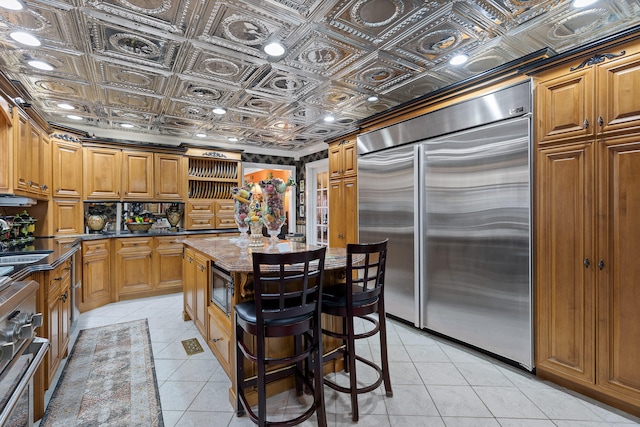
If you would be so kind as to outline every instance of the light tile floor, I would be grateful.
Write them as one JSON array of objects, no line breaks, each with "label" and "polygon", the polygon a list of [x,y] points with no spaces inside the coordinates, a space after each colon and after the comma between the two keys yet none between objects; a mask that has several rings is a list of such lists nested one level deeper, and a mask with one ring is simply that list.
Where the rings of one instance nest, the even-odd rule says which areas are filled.
[{"label": "light tile floor", "polygon": [[[387,323],[393,397],[385,397],[383,386],[371,393],[359,396],[361,426],[404,426],[543,427],[592,427],[640,425],[639,419],[537,378],[526,372],[469,349],[392,320]],[[148,319],[165,426],[231,427],[254,425],[245,417],[236,417],[229,403],[228,394],[230,381],[191,321],[182,321],[182,294],[168,295],[115,303],[82,314],[73,330],[72,343],[81,329],[144,318]],[[352,426],[349,397],[325,387],[326,407],[329,426]],[[297,405],[295,394],[285,393],[270,399],[270,405],[283,414],[294,412]],[[194,337],[198,339],[205,351],[188,357],[180,341]],[[358,350],[379,354],[375,340],[363,344]],[[315,416],[303,425],[316,426]]]}]

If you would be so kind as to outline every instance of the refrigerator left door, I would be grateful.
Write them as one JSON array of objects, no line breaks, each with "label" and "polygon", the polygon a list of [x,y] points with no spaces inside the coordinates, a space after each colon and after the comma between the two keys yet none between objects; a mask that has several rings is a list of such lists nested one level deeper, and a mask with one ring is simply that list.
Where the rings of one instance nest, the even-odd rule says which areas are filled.
[{"label": "refrigerator left door", "polygon": [[385,308],[387,313],[418,326],[418,291],[414,268],[416,264],[414,248],[414,233],[416,226],[414,212],[417,205],[417,194],[414,190],[417,174],[416,170],[417,162],[416,157],[417,147],[411,145],[370,153],[358,158],[359,243],[371,243],[389,238],[385,280]]}]

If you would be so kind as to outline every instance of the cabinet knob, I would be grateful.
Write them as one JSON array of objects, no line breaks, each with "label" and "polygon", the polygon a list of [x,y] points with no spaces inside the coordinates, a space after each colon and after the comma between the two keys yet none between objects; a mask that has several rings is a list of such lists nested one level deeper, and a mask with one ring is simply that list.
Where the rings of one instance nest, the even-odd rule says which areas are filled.
[{"label": "cabinet knob", "polygon": [[604,261],[601,259],[598,264],[598,266],[599,270],[603,270],[604,266]]},{"label": "cabinet knob", "polygon": [[604,122],[603,118],[600,115],[598,118],[598,124],[599,126],[603,126]]},{"label": "cabinet knob", "polygon": [[590,262],[588,258],[585,258],[583,262],[583,263],[586,269],[587,268],[590,266]]},{"label": "cabinet knob", "polygon": [[588,119],[585,119],[583,125],[584,125],[584,129],[587,129],[589,127],[589,123]]},{"label": "cabinet knob", "polygon": [[54,190],[58,193],[61,191],[59,190],[61,189],[57,188]]}]

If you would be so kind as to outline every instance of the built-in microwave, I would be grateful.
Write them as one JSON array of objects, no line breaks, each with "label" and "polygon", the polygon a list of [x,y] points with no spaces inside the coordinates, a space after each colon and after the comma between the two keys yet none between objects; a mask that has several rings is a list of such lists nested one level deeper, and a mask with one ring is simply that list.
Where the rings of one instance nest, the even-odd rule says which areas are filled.
[{"label": "built-in microwave", "polygon": [[211,275],[211,301],[228,315],[230,315],[230,308],[233,295],[233,279],[230,273],[213,263],[212,262]]}]

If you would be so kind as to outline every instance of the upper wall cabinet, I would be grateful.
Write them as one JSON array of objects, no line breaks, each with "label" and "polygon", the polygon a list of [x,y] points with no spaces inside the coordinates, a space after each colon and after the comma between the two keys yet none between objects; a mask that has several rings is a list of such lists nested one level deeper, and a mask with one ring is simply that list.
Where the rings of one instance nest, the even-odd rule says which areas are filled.
[{"label": "upper wall cabinet", "polygon": [[180,201],[184,199],[184,188],[185,184],[184,173],[184,163],[187,159],[179,154],[159,153],[154,153],[155,199],[159,200],[176,201]]},{"label": "upper wall cabinet", "polygon": [[154,177],[153,172],[153,153],[149,152],[122,150],[122,165],[123,169],[122,182],[122,198],[126,200],[149,200],[153,198],[154,194],[153,181]]},{"label": "upper wall cabinet", "polygon": [[16,194],[46,198],[51,195],[51,148],[48,135],[23,112],[18,108],[13,108],[14,132],[13,138],[14,144],[14,190]]},{"label": "upper wall cabinet", "polygon": [[121,198],[122,160],[121,162],[122,154],[121,150],[117,149],[98,147],[86,147],[84,150],[83,163],[83,177],[85,200],[118,200]]},{"label": "upper wall cabinet", "polygon": [[598,134],[612,135],[627,132],[632,128],[640,130],[640,106],[637,92],[640,85],[640,54],[622,54],[623,50],[612,53],[619,56],[595,66],[581,64],[571,68],[556,69],[545,76],[540,76],[544,81],[537,86],[536,105],[536,120],[540,144],[573,141]]},{"label": "upper wall cabinet", "polygon": [[340,142],[331,145],[328,150],[329,164],[329,177],[331,180],[336,179],[340,179],[357,175],[357,152],[355,138],[351,139],[346,139]]},{"label": "upper wall cabinet", "polygon": [[83,168],[83,153],[81,144],[78,142],[65,141],[56,137],[56,135],[51,135],[52,149],[53,193],[53,198],[69,198],[78,199],[82,197],[82,184],[83,178],[82,174]]}]

